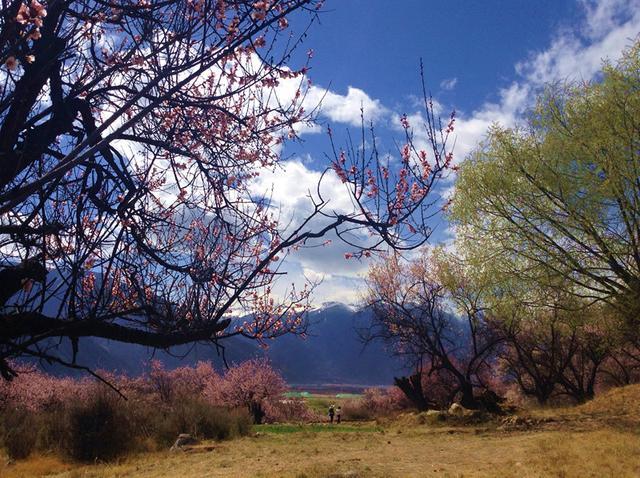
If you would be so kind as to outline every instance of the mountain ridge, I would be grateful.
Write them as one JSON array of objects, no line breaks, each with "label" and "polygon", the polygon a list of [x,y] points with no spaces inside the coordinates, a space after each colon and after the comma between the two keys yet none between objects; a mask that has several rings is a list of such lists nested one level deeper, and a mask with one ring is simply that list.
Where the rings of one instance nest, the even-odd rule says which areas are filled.
[{"label": "mountain ridge", "polygon": [[[328,302],[308,312],[309,332],[306,338],[292,335],[286,335],[270,342],[267,348],[263,349],[254,341],[240,337],[231,337],[221,342],[221,350],[214,346],[198,344],[175,347],[167,351],[155,350],[140,346],[93,338],[81,339],[76,362],[93,369],[138,376],[147,369],[150,360],[158,359],[169,369],[194,364],[201,360],[211,361],[218,370],[224,370],[223,350],[227,361],[231,364],[257,357],[267,357],[288,383],[298,386],[317,386],[323,384],[341,384],[347,386],[370,386],[391,385],[394,376],[406,374],[402,363],[387,352],[382,344],[375,343],[364,346],[356,330],[370,319],[371,310],[358,309],[352,305],[335,302]],[[64,358],[70,360],[72,352],[69,342],[62,342],[57,352]],[[42,368],[57,375],[66,375],[75,373],[62,367],[49,365]]]}]

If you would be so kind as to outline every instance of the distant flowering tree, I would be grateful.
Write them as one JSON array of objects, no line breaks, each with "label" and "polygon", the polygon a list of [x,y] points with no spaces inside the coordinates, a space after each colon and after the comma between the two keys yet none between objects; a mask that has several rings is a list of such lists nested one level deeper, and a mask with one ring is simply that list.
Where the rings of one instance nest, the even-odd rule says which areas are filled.
[{"label": "distant flowering tree", "polygon": [[85,399],[88,395],[88,388],[92,382],[88,380],[78,380],[70,378],[61,378],[52,376],[42,372],[36,366],[28,365],[19,365],[20,376],[11,382],[5,381],[0,381],[0,411],[15,408],[22,408],[34,412],[46,411],[62,405]]},{"label": "distant flowering tree", "polygon": [[413,376],[396,378],[396,384],[419,409],[440,408],[456,398],[468,409],[480,406],[474,391],[488,389],[487,374],[492,365],[496,348],[502,339],[489,325],[481,301],[482,295],[465,276],[462,268],[456,267],[455,259],[447,254],[424,252],[412,261],[405,261],[397,255],[393,255],[373,265],[369,272],[366,304],[373,309],[373,317],[369,328],[362,333],[365,341],[382,340],[391,346],[394,354],[403,358],[417,370]]},{"label": "distant flowering tree", "polygon": [[[258,193],[250,187],[255,177],[278,166],[283,142],[296,137],[297,128],[311,117],[304,111],[307,65],[292,68],[286,64],[302,38],[289,33],[289,18],[306,12],[313,21],[321,0],[188,0],[103,2],[95,0],[3,0],[0,16],[0,365],[0,374],[8,379],[16,375],[8,360],[31,355],[74,366],[80,338],[91,336],[161,348],[199,341],[213,343],[236,334],[261,340],[304,329],[304,318],[311,287],[300,285],[280,300],[273,297],[272,286],[286,254],[333,231],[354,247],[353,256],[369,255],[382,245],[411,249],[431,233],[423,222],[432,204],[425,200],[452,163],[446,140],[455,119],[440,131],[430,103],[425,100],[425,130],[419,142],[405,117],[401,164],[397,170],[381,160],[375,147],[335,151],[333,167],[353,199],[354,211],[332,212],[318,190],[310,215],[294,228],[279,223],[267,193]],[[54,346],[68,339],[75,354],[71,362],[61,358]],[[242,324],[231,320],[240,312],[249,318]]]},{"label": "distant flowering tree", "polygon": [[271,365],[267,359],[252,359],[229,368],[220,382],[213,383],[206,389],[205,393],[209,400],[225,406],[236,407],[245,407],[253,418],[255,423],[262,423],[265,416],[268,404],[281,399],[286,389],[286,383],[281,375]]},{"label": "distant flowering tree", "polygon": [[185,366],[170,370],[166,370],[160,361],[155,360],[150,363],[150,370],[146,378],[150,386],[152,393],[157,394],[161,401],[167,403],[185,396],[194,395],[201,395],[208,387],[217,386],[220,380],[220,377],[213,368],[210,362],[199,361],[194,367]]},{"label": "distant flowering tree", "polygon": [[383,416],[395,411],[405,408],[408,408],[411,404],[404,393],[397,387],[381,388],[369,388],[364,390],[362,400],[366,409],[372,412],[377,416]]}]

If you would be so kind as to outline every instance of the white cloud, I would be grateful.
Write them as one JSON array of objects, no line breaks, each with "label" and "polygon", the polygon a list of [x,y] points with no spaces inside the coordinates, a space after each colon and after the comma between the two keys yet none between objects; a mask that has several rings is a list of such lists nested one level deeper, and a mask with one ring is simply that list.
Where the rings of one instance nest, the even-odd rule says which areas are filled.
[{"label": "white cloud", "polygon": [[[280,224],[288,226],[284,233],[292,231],[313,213],[314,203],[318,203],[321,197],[326,203],[323,212],[330,217],[336,213],[351,214],[355,212],[348,190],[332,170],[323,175],[321,171],[314,171],[298,158],[282,162],[277,168],[266,174],[262,174],[250,185],[253,195],[269,197],[274,211],[278,211]],[[354,260],[348,261],[343,257],[346,252],[353,252],[353,248],[343,242],[332,232],[293,253],[290,259],[298,262],[301,266],[318,274],[334,274],[353,275],[363,271],[363,266]],[[325,226],[332,218],[320,215],[305,226],[305,230],[318,230]],[[363,231],[353,233],[360,242],[370,241]],[[321,246],[327,240],[331,240],[331,245]]]},{"label": "white cloud", "polygon": [[332,278],[332,274],[321,273],[309,268],[303,268],[303,272],[304,276],[312,282],[316,283],[322,281],[329,280]]},{"label": "white cloud", "polygon": [[520,78],[499,91],[499,101],[495,103],[488,102],[468,115],[460,114],[456,127],[457,138],[455,156],[458,161],[465,157],[485,135],[488,127],[495,122],[505,126],[513,126],[525,110],[532,105],[536,94],[546,84],[558,81],[592,80],[600,70],[604,59],[614,61],[619,58],[624,48],[628,47],[640,31],[640,0],[583,0],[584,20],[575,28],[562,30],[552,40],[548,48],[542,51],[534,52],[526,59],[516,64],[514,69]]},{"label": "white cloud", "polygon": [[363,279],[350,277],[338,276],[332,276],[329,280],[325,280],[316,290],[317,304],[324,302],[333,301],[345,304],[357,304],[360,302],[365,286]]},{"label": "white cloud", "polygon": [[456,121],[455,150],[455,162],[459,163],[484,137],[491,124],[496,123],[506,126],[513,126],[522,114],[531,103],[533,88],[529,83],[514,82],[510,86],[499,91],[499,100],[496,104],[490,102],[483,104],[481,108],[468,116],[460,115]]},{"label": "white cloud", "polygon": [[305,99],[305,103],[308,107],[313,108],[320,104],[319,111],[320,115],[327,117],[331,121],[347,124],[351,126],[360,126],[361,122],[361,109],[364,115],[365,122],[374,121],[385,115],[388,111],[379,100],[371,98],[367,93],[360,89],[350,86],[349,85],[346,96],[315,86],[311,86],[308,91]]},{"label": "white cloud", "polygon": [[348,191],[335,174],[329,172],[323,176],[321,171],[310,169],[299,157],[291,160],[281,162],[278,166],[270,171],[261,173],[251,185],[251,191],[258,195],[269,196],[274,206],[282,207],[285,214],[301,217],[311,212],[313,205],[311,198],[318,199],[318,184],[320,184],[320,195],[328,202],[327,210],[345,213],[351,212],[353,208]]},{"label": "white cloud", "polygon": [[452,90],[454,89],[458,81],[458,77],[452,77],[454,78],[443,79],[445,80],[441,81],[440,86],[443,90],[448,90],[446,91]]}]

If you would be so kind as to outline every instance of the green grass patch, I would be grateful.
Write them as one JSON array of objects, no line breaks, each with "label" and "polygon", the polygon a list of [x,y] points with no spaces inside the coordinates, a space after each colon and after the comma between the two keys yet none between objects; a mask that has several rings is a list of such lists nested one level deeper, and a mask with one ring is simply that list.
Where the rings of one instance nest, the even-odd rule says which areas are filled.
[{"label": "green grass patch", "polygon": [[360,398],[362,395],[352,394],[339,394],[335,395],[313,395],[305,398],[308,407],[315,412],[326,416],[330,405],[341,406],[347,401]]},{"label": "green grass patch", "polygon": [[346,393],[338,393],[340,394],[336,394],[336,398],[343,399],[357,399],[362,397],[362,394]]},{"label": "green grass patch", "polygon": [[288,398],[308,398],[312,396],[310,392],[304,391],[289,391],[284,393],[284,396]]},{"label": "green grass patch", "polygon": [[336,400],[334,400],[325,396],[313,396],[305,399],[308,407],[313,411],[321,415],[327,415],[330,404],[336,404]]},{"label": "green grass patch", "polygon": [[314,424],[305,425],[283,424],[266,424],[262,425],[254,425],[254,432],[277,434],[287,434],[303,432],[319,433],[323,432],[346,433],[373,433],[383,431],[382,427],[376,426],[360,426],[336,424],[332,425]]}]

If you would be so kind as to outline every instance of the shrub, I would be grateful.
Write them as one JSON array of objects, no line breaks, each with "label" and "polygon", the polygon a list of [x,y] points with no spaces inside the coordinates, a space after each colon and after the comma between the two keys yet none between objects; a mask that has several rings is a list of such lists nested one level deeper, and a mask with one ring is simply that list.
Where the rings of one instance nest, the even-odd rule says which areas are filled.
[{"label": "shrub", "polygon": [[3,442],[8,456],[13,459],[25,459],[33,452],[36,446],[38,430],[36,420],[32,413],[22,407],[5,411],[2,421],[2,427],[4,430]]},{"label": "shrub", "polygon": [[107,397],[101,394],[80,403],[69,410],[67,435],[63,445],[64,451],[73,459],[86,462],[100,460],[109,461],[128,453],[135,440],[133,423],[127,415],[122,402],[118,402],[116,398]]},{"label": "shrub", "polygon": [[308,406],[304,399],[298,398],[287,398],[267,403],[265,407],[266,416],[265,421],[269,423],[280,422],[308,422],[317,421],[319,418]]},{"label": "shrub", "polygon": [[363,420],[371,420],[376,418],[375,410],[369,408],[363,399],[349,399],[344,402],[342,406],[342,420],[356,421]]},{"label": "shrub", "polygon": [[44,451],[61,451],[61,440],[68,435],[69,423],[69,415],[67,409],[61,405],[56,406],[38,414],[38,432],[37,449]]},{"label": "shrub", "polygon": [[212,406],[198,400],[193,400],[189,406],[189,417],[191,433],[198,438],[222,440],[231,438],[236,432],[234,418],[228,410],[221,408]]},{"label": "shrub", "polygon": [[235,425],[237,432],[237,436],[246,436],[250,434],[252,429],[252,420],[250,416],[245,411],[241,409],[236,409],[232,413],[235,418]]},{"label": "shrub", "polygon": [[150,424],[156,440],[159,444],[168,446],[173,443],[179,434],[188,433],[197,438],[223,440],[238,436],[243,436],[249,434],[251,427],[251,419],[245,410],[231,410],[210,404],[201,399],[184,397],[175,402],[162,413],[157,414],[150,419],[154,422]]}]

